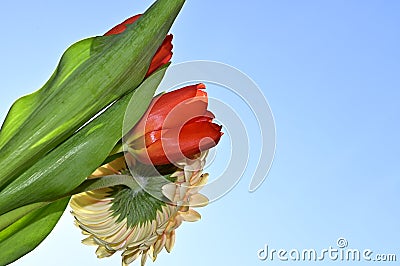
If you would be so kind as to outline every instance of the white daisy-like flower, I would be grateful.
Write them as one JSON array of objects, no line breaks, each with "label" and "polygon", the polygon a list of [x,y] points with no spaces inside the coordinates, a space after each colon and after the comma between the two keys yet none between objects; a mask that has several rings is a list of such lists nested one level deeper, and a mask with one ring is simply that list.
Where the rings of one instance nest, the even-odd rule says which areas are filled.
[{"label": "white daisy-like flower", "polygon": [[[195,211],[192,207],[202,207],[208,205],[208,198],[198,192],[207,182],[209,174],[201,174],[207,153],[204,152],[192,160],[185,160],[177,163],[182,168],[176,168],[165,175],[171,182],[154,182],[153,188],[149,180],[150,191],[157,190],[164,200],[158,199],[149,194],[141,187],[134,188],[121,185],[84,192],[73,196],[70,205],[77,225],[87,237],[82,242],[87,245],[97,246],[96,255],[100,258],[109,257],[118,251],[122,251],[122,266],[128,265],[141,256],[141,265],[145,264],[148,256],[154,261],[164,247],[168,253],[172,250],[175,240],[175,230],[185,221],[191,222],[198,221],[201,217],[199,213]],[[130,174],[123,156],[97,169],[89,178],[98,178],[110,175],[125,175]]]}]

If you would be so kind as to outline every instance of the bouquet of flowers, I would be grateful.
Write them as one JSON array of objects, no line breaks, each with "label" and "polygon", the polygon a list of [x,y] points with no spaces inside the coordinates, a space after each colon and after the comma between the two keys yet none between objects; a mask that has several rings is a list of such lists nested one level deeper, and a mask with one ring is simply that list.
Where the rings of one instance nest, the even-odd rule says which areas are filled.
[{"label": "bouquet of flowers", "polygon": [[198,192],[207,181],[208,174],[202,173],[208,150],[216,145],[222,136],[221,126],[213,122],[214,116],[208,109],[208,100],[204,84],[192,84],[177,90],[155,96],[155,91],[163,78],[172,56],[172,35],[166,35],[184,3],[184,0],[157,0],[145,13],[131,17],[103,35],[82,40],[69,47],[63,55],[54,73],[41,89],[16,101],[10,109],[0,132],[0,265],[12,262],[36,248],[52,230],[69,203],[77,225],[85,236],[84,244],[97,246],[96,254],[100,258],[110,256],[118,251],[122,251],[122,265],[128,265],[140,256],[143,266],[148,256],[154,260],[163,248],[170,252],[175,242],[175,231],[183,221],[197,221],[201,217],[193,208],[207,205],[208,199]]}]

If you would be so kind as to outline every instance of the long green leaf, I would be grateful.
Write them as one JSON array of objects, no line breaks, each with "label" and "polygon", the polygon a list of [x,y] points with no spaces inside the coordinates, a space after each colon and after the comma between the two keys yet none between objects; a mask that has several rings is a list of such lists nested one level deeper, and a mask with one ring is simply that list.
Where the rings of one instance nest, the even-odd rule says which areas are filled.
[{"label": "long green leaf", "polygon": [[115,145],[122,137],[123,123],[125,112],[129,104],[129,122],[132,126],[139,120],[147,108],[154,94],[166,71],[166,66],[147,78],[142,85],[132,93],[125,96],[119,100],[95,119],[40,160],[1,191],[0,196],[0,215],[26,205],[37,202],[41,202],[52,201],[76,188],[88,176],[105,160]]},{"label": "long green leaf", "polygon": [[[4,138],[0,153],[0,189],[5,186],[35,163],[48,152],[59,145],[97,113],[114,101],[137,87],[142,81],[152,58],[167,33],[185,0],[159,0],[151,6],[137,22],[129,26],[125,32],[121,34],[90,39],[86,42],[91,42],[90,56],[87,55],[88,49],[87,45],[77,51],[84,53],[77,67],[69,66],[64,68],[70,70],[67,74],[62,72],[63,67],[53,75],[52,79],[45,88],[49,93],[42,93],[43,98],[36,95],[22,101],[14,106],[2,130],[7,131],[0,135]],[[27,103],[32,105],[34,109],[28,110],[24,109]],[[20,123],[20,113],[26,117]]]},{"label": "long green leaf", "polygon": [[6,265],[16,260],[29,252],[39,245],[47,236],[51,232],[63,213],[69,201],[69,198],[65,198],[31,212],[27,215],[20,219],[1,231],[0,232],[0,265]]},{"label": "long green leaf", "polygon": [[42,101],[52,97],[52,94],[56,93],[57,88],[71,73],[90,57],[90,52],[94,38],[90,38],[78,42],[69,47],[62,57],[56,70],[48,81],[41,89],[36,92],[23,97],[17,100],[10,109],[6,119],[3,124],[0,133],[0,149],[9,140],[22,124],[26,123],[28,119],[40,105]]},{"label": "long green leaf", "polygon": [[12,211],[6,213],[0,216],[0,231],[9,226],[23,217],[27,214],[48,204],[50,203],[46,202],[37,202],[39,203],[35,203],[21,207]]}]

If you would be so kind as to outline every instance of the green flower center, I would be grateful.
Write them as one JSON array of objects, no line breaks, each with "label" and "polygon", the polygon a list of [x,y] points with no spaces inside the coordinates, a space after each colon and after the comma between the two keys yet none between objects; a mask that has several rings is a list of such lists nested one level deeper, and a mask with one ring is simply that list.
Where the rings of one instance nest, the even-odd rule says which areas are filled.
[{"label": "green flower center", "polygon": [[[109,196],[113,198],[111,209],[113,211],[112,215],[117,218],[117,222],[122,222],[126,217],[128,227],[132,228],[133,227],[156,219],[158,211],[162,211],[162,207],[167,204],[168,200],[162,193],[162,187],[169,182],[174,181],[170,173],[163,176],[155,174],[148,170],[146,165],[137,165],[134,170],[135,178],[131,177],[139,184],[136,188],[121,185],[113,186]],[[121,172],[124,174],[129,174],[130,176],[129,170]]]},{"label": "green flower center", "polygon": [[133,227],[155,219],[157,211],[161,211],[162,207],[166,204],[162,201],[157,199],[142,189],[140,191],[136,191],[128,187],[124,186],[114,186],[111,193],[113,198],[111,210],[113,211],[113,216],[118,217],[116,222],[122,222],[126,217],[128,227]]}]

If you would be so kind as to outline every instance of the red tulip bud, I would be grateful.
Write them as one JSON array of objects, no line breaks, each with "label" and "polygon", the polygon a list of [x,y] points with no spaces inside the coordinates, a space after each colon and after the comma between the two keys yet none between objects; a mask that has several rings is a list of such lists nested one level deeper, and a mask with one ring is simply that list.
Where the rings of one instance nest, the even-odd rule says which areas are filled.
[{"label": "red tulip bud", "polygon": [[185,87],[162,95],[154,98],[147,111],[142,118],[133,129],[127,138],[129,147],[136,159],[143,163],[158,165],[167,164],[181,160],[187,157],[189,158],[203,151],[214,147],[219,141],[222,135],[221,126],[212,122],[214,116],[211,112],[207,110],[208,104],[208,99],[204,84],[198,84]]},{"label": "red tulip bud", "polygon": [[[172,41],[173,35],[172,34],[168,35],[167,35],[163,42],[155,54],[151,62],[148,70],[146,74],[146,77],[150,75],[156,70],[160,67],[169,62],[172,56],[172,47],[173,49]],[[125,20],[125,21],[117,25],[110,30],[104,34],[105,36],[110,35],[119,34],[125,31],[126,29],[126,25],[133,24],[136,20],[140,18],[141,14],[139,14]]]}]

